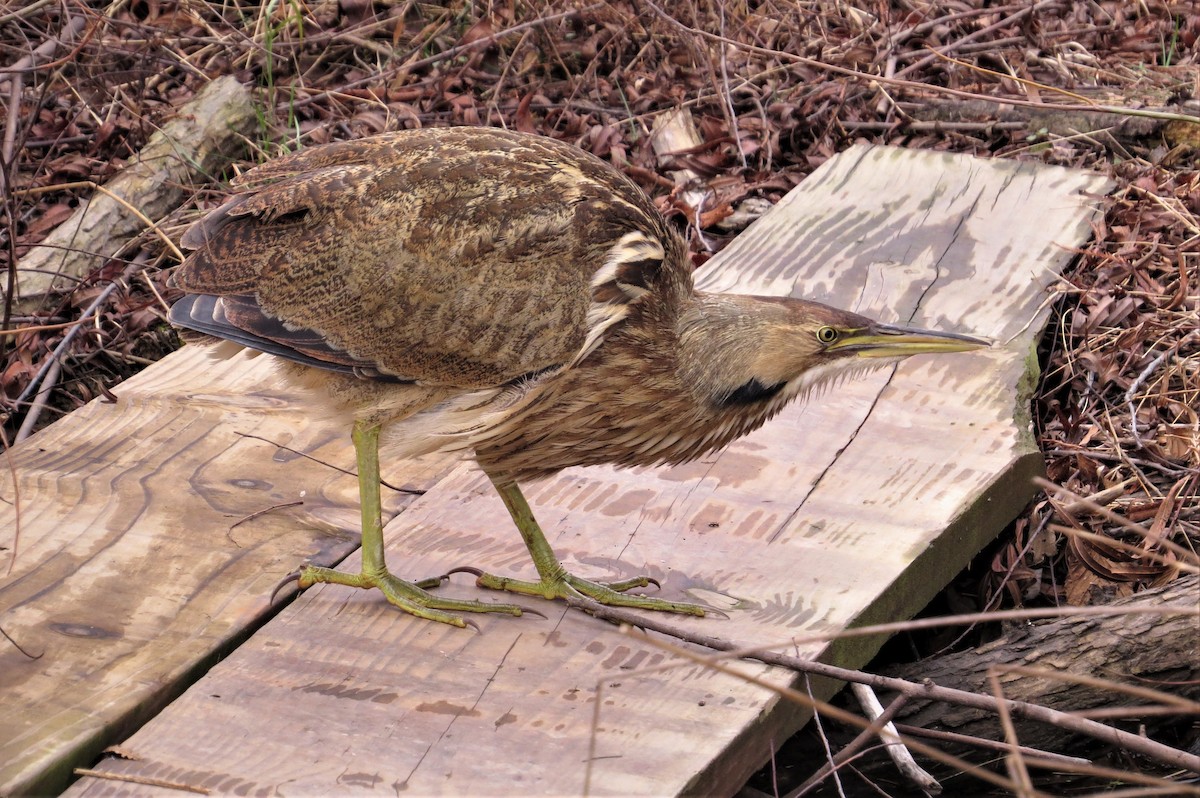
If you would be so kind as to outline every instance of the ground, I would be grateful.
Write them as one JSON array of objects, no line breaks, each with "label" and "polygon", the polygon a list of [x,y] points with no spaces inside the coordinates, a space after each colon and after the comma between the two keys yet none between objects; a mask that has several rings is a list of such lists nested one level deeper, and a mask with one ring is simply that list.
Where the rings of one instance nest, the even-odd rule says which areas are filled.
[{"label": "ground", "polygon": [[[831,156],[860,140],[1065,165],[1104,173],[1117,182],[1093,239],[1061,281],[1041,353],[1043,371],[1032,413],[1051,481],[1116,512],[1117,519],[1060,495],[1042,496],[941,598],[953,610],[1099,602],[1177,577],[1166,542],[1194,550],[1200,538],[1200,122],[1199,10],[1194,3],[942,0],[766,0],[759,2],[617,0],[572,4],[558,0],[422,3],[413,0],[219,3],[154,0],[54,3],[43,0],[0,13],[0,92],[5,121],[0,157],[4,202],[0,249],[10,295],[25,253],[123,167],[176,108],[214,78],[230,74],[255,89],[256,129],[233,168],[204,184],[157,226],[171,238],[220,199],[222,186],[239,170],[296,147],[418,125],[489,124],[548,135],[577,144],[626,170],[687,233],[697,265],[729,241],[749,220]],[[150,231],[118,251],[101,251],[73,290],[3,306],[0,346],[0,415],[7,444],[88,401],[120,390],[119,381],[177,345],[162,316],[172,296],[164,281],[176,259]],[[664,111],[686,108],[697,128],[695,144],[665,157],[655,153],[649,135]],[[1128,531],[1121,519],[1149,525],[1154,540]],[[80,326],[81,313],[104,294],[92,317]],[[62,372],[36,380],[53,358]],[[924,637],[917,645],[935,649],[943,641]]]}]

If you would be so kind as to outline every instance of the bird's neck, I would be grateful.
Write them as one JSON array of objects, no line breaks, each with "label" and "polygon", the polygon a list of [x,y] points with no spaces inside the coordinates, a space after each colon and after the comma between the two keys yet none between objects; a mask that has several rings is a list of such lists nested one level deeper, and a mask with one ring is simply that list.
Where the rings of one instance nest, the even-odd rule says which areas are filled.
[{"label": "bird's neck", "polygon": [[685,463],[720,448],[762,424],[787,403],[792,386],[765,369],[762,349],[772,349],[763,318],[777,315],[773,301],[742,297],[679,292],[670,302],[640,303],[578,367],[565,370],[533,394],[523,408],[475,443],[477,461],[491,473],[502,473],[517,481],[549,475],[565,467],[604,464],[635,466]]},{"label": "bird's neck", "polygon": [[798,392],[786,377],[764,366],[764,351],[771,348],[770,320],[777,314],[774,300],[745,296],[696,292],[681,303],[669,334],[655,337],[670,344],[672,351],[662,360],[672,362],[671,389],[677,411],[669,425],[690,429],[683,439],[690,442],[665,455],[665,462],[681,462],[725,446],[730,441],[757,428],[781,410]]},{"label": "bird's neck", "polygon": [[786,379],[760,366],[766,348],[770,346],[770,322],[776,311],[772,302],[755,297],[697,292],[681,308],[675,324],[676,367],[678,379],[684,389],[698,401],[720,408],[724,406],[743,407],[769,400],[785,387]]}]

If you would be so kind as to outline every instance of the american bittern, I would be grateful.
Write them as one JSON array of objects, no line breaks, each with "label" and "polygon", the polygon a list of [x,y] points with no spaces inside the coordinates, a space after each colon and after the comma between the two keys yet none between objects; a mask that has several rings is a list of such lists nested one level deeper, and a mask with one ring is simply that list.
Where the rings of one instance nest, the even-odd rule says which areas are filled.
[{"label": "american bittern", "polygon": [[315,147],[260,165],[237,180],[242,191],[191,228],[182,241],[192,252],[173,279],[187,294],[170,312],[174,324],[286,359],[289,375],[319,390],[353,427],[362,511],[362,572],[353,575],[308,565],[294,575],[301,589],[318,582],[379,588],[391,603],[419,617],[464,626],[458,612],[522,612],[519,606],[442,598],[391,575],[384,563],[379,485],[379,440],[383,430],[405,456],[447,449],[471,453],[499,492],[532,555],[539,579],[527,581],[482,574],[479,585],[549,598],[585,595],[607,604],[703,615],[700,607],[625,592],[652,583],[644,577],[603,585],[567,573],[541,532],[517,484],[573,466],[611,463],[623,466],[686,463],[757,428],[792,400],[840,376],[877,367],[914,354],[971,350],[987,343],[965,335],[892,326],[801,299],[704,293],[694,289],[685,244],[636,185],[601,160],[558,141],[490,128],[420,129]]}]

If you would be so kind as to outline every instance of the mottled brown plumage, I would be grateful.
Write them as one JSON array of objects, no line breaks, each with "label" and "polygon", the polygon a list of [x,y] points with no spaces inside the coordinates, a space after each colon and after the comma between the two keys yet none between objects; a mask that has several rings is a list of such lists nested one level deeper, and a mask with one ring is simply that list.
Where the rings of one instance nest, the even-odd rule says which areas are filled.
[{"label": "mottled brown plumage", "polygon": [[[606,602],[690,612],[692,607],[611,592],[565,573],[546,545],[515,483],[549,475],[569,466],[613,463],[624,466],[687,462],[755,429],[795,397],[840,376],[921,352],[970,350],[984,342],[964,336],[888,327],[857,315],[802,300],[701,293],[694,289],[684,243],[631,181],[595,157],[555,140],[490,129],[457,128],[410,131],[317,147],[261,165],[238,180],[239,194],[189,230],[182,243],[193,251],[173,279],[188,295],[172,309],[178,325],[284,357],[293,377],[313,386],[354,421],[362,481],[374,462],[380,427],[400,455],[448,449],[472,454],[499,489],[534,555],[541,582],[523,583],[484,575],[480,583],[551,597],[583,592]],[[379,499],[364,485],[364,549],[378,548],[378,559],[354,579],[307,566],[298,577],[302,586],[320,580],[382,588],[391,601],[417,614],[462,625],[448,610],[520,612],[510,605],[478,605],[433,598],[388,574],[371,527]]]}]

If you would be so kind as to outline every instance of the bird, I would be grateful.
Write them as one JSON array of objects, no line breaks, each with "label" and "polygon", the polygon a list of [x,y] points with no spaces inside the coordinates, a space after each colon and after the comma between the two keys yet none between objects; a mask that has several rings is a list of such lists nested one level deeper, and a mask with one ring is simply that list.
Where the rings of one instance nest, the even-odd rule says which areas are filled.
[{"label": "bird", "polygon": [[379,590],[392,605],[421,618],[463,627],[467,613],[523,614],[520,604],[455,599],[434,592],[446,575],[413,582],[394,576],[384,560],[379,482],[380,436],[397,457],[447,450],[475,460],[502,499],[532,557],[537,579],[523,579],[470,569],[478,586],[549,599],[590,599],[609,605],[704,616],[706,607],[633,592],[658,583],[646,575],[607,584],[570,574],[552,550],[519,486],[571,467],[610,464],[621,467],[681,464],[715,451],[764,424],[790,402],[831,387],[842,379],[919,354],[969,351],[991,343],[973,335],[892,325],[802,298],[703,292],[695,288],[686,242],[637,184],[609,163],[565,141],[495,127],[416,128],[313,146],[262,163],[234,179],[232,196],[187,229],[180,242],[188,254],[170,279],[183,293],[168,318],[192,338],[225,341],[276,357],[287,380],[306,388],[332,422],[349,427],[355,450],[361,509],[362,568],[354,575],[306,563],[287,577],[302,589],[321,582]]}]

